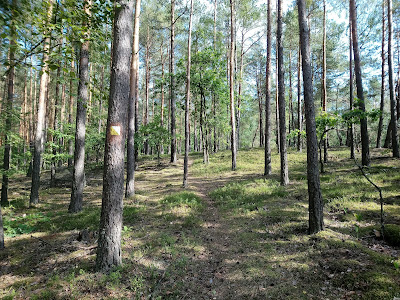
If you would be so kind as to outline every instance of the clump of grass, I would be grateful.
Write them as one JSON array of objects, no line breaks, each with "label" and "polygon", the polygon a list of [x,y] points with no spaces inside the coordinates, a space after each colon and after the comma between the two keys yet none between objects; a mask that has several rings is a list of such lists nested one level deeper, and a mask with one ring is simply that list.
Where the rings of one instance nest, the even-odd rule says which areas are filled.
[{"label": "clump of grass", "polygon": [[193,209],[200,209],[203,207],[203,203],[201,197],[192,192],[178,192],[180,193],[175,193],[167,196],[162,199],[160,203],[167,204],[172,207],[187,206]]}]

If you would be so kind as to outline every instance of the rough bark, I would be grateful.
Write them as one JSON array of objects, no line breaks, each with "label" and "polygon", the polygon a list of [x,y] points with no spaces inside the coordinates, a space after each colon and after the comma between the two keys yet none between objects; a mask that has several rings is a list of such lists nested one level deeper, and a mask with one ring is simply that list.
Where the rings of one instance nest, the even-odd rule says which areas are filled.
[{"label": "rough bark", "polygon": [[234,63],[235,63],[234,59],[235,53],[235,29],[234,31],[235,25],[235,0],[230,0],[230,16],[231,22],[230,31],[231,35],[230,46],[230,65],[229,72],[230,94],[230,109],[231,131],[231,141],[232,163],[232,171],[236,170],[236,162],[237,148],[236,135],[235,114],[234,79],[235,75],[234,72],[235,68]]},{"label": "rough bark", "polygon": [[303,78],[304,100],[306,122],[307,142],[307,175],[308,185],[309,207],[309,228],[308,230],[310,234],[316,233],[323,230],[323,201],[320,186],[320,178],[318,164],[318,144],[316,130],[315,115],[315,111],[313,99],[312,80],[312,71],[311,66],[309,32],[306,19],[306,7],[305,0],[297,0],[301,50]]},{"label": "rough bark", "polygon": [[171,112],[171,125],[170,123],[171,129],[171,155],[170,159],[171,163],[175,163],[177,160],[177,152],[176,145],[177,147],[176,136],[176,105],[175,84],[174,63],[175,57],[174,53],[175,33],[175,18],[174,14],[175,8],[175,0],[171,0],[171,23],[170,48],[171,46],[170,53],[170,90]]},{"label": "rough bark", "polygon": [[[68,123],[71,124],[72,124],[73,120],[73,114],[74,100],[72,92],[73,90],[73,80],[71,77],[70,81],[69,92],[69,104],[68,119]],[[68,162],[68,167],[72,167],[73,163],[73,154],[74,148],[73,139],[70,138],[68,142],[68,151],[69,155]],[[75,72],[75,67],[73,59],[71,62],[71,72]]]},{"label": "rough bark", "polygon": [[279,132],[280,154],[281,170],[280,179],[281,185],[287,185],[289,182],[288,170],[287,155],[286,132],[286,118],[285,114],[286,110],[285,97],[284,74],[283,49],[283,33],[282,10],[282,0],[278,0],[277,32],[278,56],[278,95],[279,117]]},{"label": "rough bark", "polygon": [[392,39],[393,35],[392,8],[392,0],[387,0],[388,5],[387,9],[388,9],[387,15],[388,13],[388,62],[389,84],[390,102],[391,120],[391,124],[392,132],[391,136],[392,140],[392,151],[393,157],[399,158],[400,157],[398,137],[397,130],[397,114],[395,94],[394,77],[393,66]]},{"label": "rough bark", "polygon": [[138,83],[139,59],[139,37],[140,15],[141,0],[136,0],[134,20],[134,28],[133,45],[131,65],[130,74],[130,88],[128,126],[127,151],[127,173],[126,186],[125,197],[128,198],[133,196],[135,192],[135,181],[134,177],[135,173],[135,147],[134,143],[135,125],[135,104],[139,94]]},{"label": "rough bark", "polygon": [[[365,102],[362,83],[361,64],[360,56],[359,51],[357,31],[357,17],[355,0],[350,0],[350,15],[352,26],[352,32],[353,50],[355,70],[356,81],[358,104],[359,109],[363,112],[365,112]],[[367,116],[360,118],[361,135],[362,153],[362,165],[367,166],[370,164],[369,143],[368,131],[367,122]]]},{"label": "rough bark", "polygon": [[104,163],[102,206],[99,233],[96,263],[96,269],[103,272],[107,272],[113,267],[122,263],[121,254],[121,236],[123,207],[124,185],[124,153],[128,113],[126,108],[129,107],[130,75],[130,59],[132,51],[133,21],[133,0],[116,0],[117,4],[115,8],[114,31],[109,103]]},{"label": "rough bark", "polygon": [[[40,173],[42,157],[42,154],[44,150],[45,136],[46,103],[48,84],[49,74],[48,76],[49,66],[48,64],[49,58],[50,43],[51,39],[48,34],[44,41],[43,52],[43,56],[42,60],[43,64],[40,78],[39,95],[37,115],[36,129],[34,147],[31,190],[30,195],[30,206],[37,204],[39,201]],[[47,18],[47,22],[50,22],[52,14],[53,6],[53,0],[49,0],[49,4]]]},{"label": "rough bark", "polygon": [[[85,157],[85,143],[86,129],[87,107],[89,96],[89,41],[87,40],[81,44],[80,52],[79,71],[78,100],[77,98],[76,125],[74,159],[74,166],[71,199],[68,211],[72,213],[78,212],[82,210],[83,197],[83,193],[85,182],[85,173],[84,169]],[[89,9],[92,1],[90,0],[85,3],[84,9],[86,14],[90,14]]]},{"label": "rough bark", "polygon": [[189,124],[190,120],[189,118],[190,96],[190,82],[191,60],[191,42],[192,26],[193,4],[193,0],[191,0],[191,4],[189,22],[188,45],[187,71],[186,84],[186,88],[185,111],[185,144],[184,165],[183,187],[187,188],[188,168],[188,157],[190,149],[189,150],[190,138],[190,131]]}]

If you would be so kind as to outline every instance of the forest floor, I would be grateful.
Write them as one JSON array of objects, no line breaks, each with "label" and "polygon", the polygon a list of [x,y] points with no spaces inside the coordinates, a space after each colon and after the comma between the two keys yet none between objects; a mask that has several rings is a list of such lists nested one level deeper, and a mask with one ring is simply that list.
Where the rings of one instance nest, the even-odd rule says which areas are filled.
[{"label": "forest floor", "polygon": [[160,165],[151,157],[143,158],[136,173],[136,197],[124,201],[124,224],[122,232],[123,265],[106,275],[94,272],[102,188],[102,168],[93,166],[88,172],[83,212],[74,215],[67,212],[70,195],[70,171],[62,167],[58,173],[57,187],[49,188],[49,173],[43,172],[39,206],[28,208],[30,185],[29,178],[17,176],[12,179],[10,190],[10,206],[3,209],[7,248],[0,253],[0,296],[4,299],[391,299],[400,296],[400,249],[399,244],[400,208],[400,161],[391,158],[388,150],[372,150],[372,162],[367,174],[383,191],[387,242],[379,237],[380,206],[378,192],[364,178],[344,147],[329,150],[329,160],[320,179],[324,201],[325,230],[315,235],[307,235],[308,213],[306,171],[306,154],[289,151],[289,185],[285,187],[279,185],[279,156],[273,153],[273,176],[263,178],[263,149],[239,150],[237,171],[230,170],[231,152],[224,151],[211,155],[209,165],[203,165],[201,153],[190,155],[189,186],[185,191],[182,187],[182,159],[172,166],[165,155]]}]

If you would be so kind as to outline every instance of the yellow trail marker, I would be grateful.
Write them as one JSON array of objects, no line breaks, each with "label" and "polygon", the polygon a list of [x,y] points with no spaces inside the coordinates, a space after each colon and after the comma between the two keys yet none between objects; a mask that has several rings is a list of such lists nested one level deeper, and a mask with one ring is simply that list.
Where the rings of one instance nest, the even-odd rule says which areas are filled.
[{"label": "yellow trail marker", "polygon": [[121,134],[121,130],[120,126],[111,126],[110,131],[111,135],[115,136],[119,136]]}]

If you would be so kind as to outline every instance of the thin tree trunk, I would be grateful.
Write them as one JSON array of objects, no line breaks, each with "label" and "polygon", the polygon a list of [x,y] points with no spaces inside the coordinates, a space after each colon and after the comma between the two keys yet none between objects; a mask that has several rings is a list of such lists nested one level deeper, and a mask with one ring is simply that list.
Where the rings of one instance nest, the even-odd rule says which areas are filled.
[{"label": "thin tree trunk", "polygon": [[302,153],[302,140],[301,136],[302,128],[302,115],[301,94],[301,42],[299,38],[298,60],[297,68],[298,68],[297,76],[298,80],[297,87],[297,103],[298,101],[297,110],[298,120],[297,127],[299,131],[297,138],[297,150]]},{"label": "thin tree trunk", "polygon": [[287,185],[289,182],[287,156],[286,131],[286,118],[285,113],[286,109],[285,100],[284,72],[283,51],[283,40],[282,7],[282,0],[278,0],[277,32],[278,56],[278,94],[279,116],[279,123],[280,131],[279,129],[280,150],[281,172],[281,180],[280,178],[281,185]]},{"label": "thin tree trunk", "polygon": [[[43,52],[43,64],[40,81],[38,107],[35,140],[33,159],[32,180],[30,198],[30,206],[37,204],[39,201],[40,173],[41,166],[42,160],[42,154],[44,150],[45,136],[45,124],[46,102],[48,86],[49,70],[49,55],[51,38],[48,33],[44,41]],[[53,0],[50,0],[48,9],[47,18],[47,23],[49,23],[51,19],[53,7]]]},{"label": "thin tree trunk", "polygon": [[[326,63],[326,0],[324,0],[323,3],[323,39],[322,52],[323,56],[322,63],[322,110],[325,114],[327,111],[327,96],[326,75],[326,68],[327,70]],[[324,159],[323,157],[325,164],[328,160],[328,132],[326,132],[323,142],[324,152]]]},{"label": "thin tree trunk", "polygon": [[[68,211],[71,213],[75,213],[82,210],[83,196],[83,192],[85,184],[85,173],[84,169],[85,157],[85,141],[86,129],[87,107],[89,99],[89,53],[89,41],[87,40],[81,44],[80,52],[79,73],[78,98],[77,104],[76,123],[75,143],[74,160],[74,168],[73,175],[71,199]],[[89,0],[85,3],[84,10],[88,16],[90,13],[91,0]]]},{"label": "thin tree trunk", "polygon": [[[352,27],[351,18],[349,14],[349,68],[350,76],[349,80],[350,92],[349,90],[350,96],[350,108],[349,106],[350,111],[352,111],[354,107],[354,95],[353,86],[354,82],[353,69],[353,52],[352,31]],[[354,125],[351,121],[349,127],[349,137],[350,155],[350,159],[354,159],[355,157],[355,153],[354,132]]]},{"label": "thin tree trunk", "polygon": [[392,143],[392,149],[393,157],[400,158],[399,145],[397,131],[397,114],[395,94],[394,77],[393,66],[392,59],[393,61],[392,46],[393,27],[392,16],[392,0],[388,0],[388,63],[389,83],[390,101],[391,121],[392,135],[391,133]]},{"label": "thin tree trunk", "polygon": [[235,75],[234,72],[235,68],[234,67],[235,45],[235,0],[230,0],[231,28],[230,57],[229,81],[230,83],[230,106],[231,132],[231,141],[232,163],[232,170],[235,171],[236,169],[236,162],[237,148],[236,135],[235,114],[234,79]]},{"label": "thin tree trunk", "polygon": [[[161,91],[161,103],[160,112],[161,126],[163,129],[164,125],[164,113],[165,97],[164,84],[165,76],[164,65],[163,46],[163,40],[160,48],[160,52],[162,68],[162,72]],[[164,146],[162,143],[160,146],[160,153],[163,154],[164,154]]]},{"label": "thin tree trunk", "polygon": [[[68,119],[68,123],[71,124],[72,124],[73,120],[73,114],[74,100],[72,90],[73,92],[73,80],[71,77],[70,81],[69,92],[69,104]],[[71,137],[68,142],[68,151],[69,155],[68,162],[68,167],[72,167],[73,163],[73,151],[74,149],[73,144],[73,140]],[[71,64],[71,72],[75,73],[75,69],[74,62],[72,59]]]},{"label": "thin tree trunk", "polygon": [[189,158],[188,157],[190,149],[189,150],[190,138],[190,131],[189,124],[190,120],[189,118],[190,98],[190,82],[191,60],[191,42],[192,26],[193,4],[193,0],[191,0],[189,23],[188,44],[187,72],[186,83],[185,119],[185,145],[184,166],[183,187],[187,189],[188,167],[188,162]]},{"label": "thin tree trunk", "polygon": [[382,3],[382,36],[381,57],[381,97],[380,108],[381,114],[379,120],[377,132],[377,137],[376,148],[380,148],[381,146],[381,140],[383,124],[383,119],[385,91],[385,0],[383,0]]},{"label": "thin tree trunk", "polygon": [[[362,83],[361,64],[359,51],[357,31],[357,20],[356,7],[355,0],[350,0],[350,13],[352,25],[352,33],[353,49],[355,68],[356,81],[357,91],[358,104],[359,108],[362,112],[365,112],[365,102]],[[361,133],[362,153],[362,165],[367,167],[370,163],[368,130],[367,123],[367,117],[361,117],[360,120]]]},{"label": "thin tree trunk", "polygon": [[237,104],[237,113],[236,111],[237,118],[237,147],[239,150],[240,146],[240,134],[241,114],[241,106],[242,86],[244,62],[244,34],[244,28],[242,31],[241,41],[239,69],[238,89]]},{"label": "thin tree trunk", "polygon": [[271,47],[272,37],[271,39],[272,33],[271,26],[272,22],[271,17],[272,19],[271,12],[271,0],[268,0],[267,23],[267,45],[266,78],[266,86],[265,95],[266,99],[265,106],[265,153],[264,175],[267,176],[271,174],[271,113]]},{"label": "thin tree trunk", "polygon": [[297,0],[301,50],[302,62],[303,78],[304,100],[306,120],[307,142],[307,175],[308,185],[309,207],[309,234],[313,234],[323,230],[323,201],[320,186],[320,178],[318,164],[318,144],[316,130],[315,115],[315,111],[313,99],[312,76],[310,53],[310,49],[309,32],[306,19],[306,7],[305,0]]},{"label": "thin tree trunk", "polygon": [[128,123],[128,129],[127,152],[127,173],[126,186],[125,197],[127,198],[132,197],[135,193],[135,147],[134,143],[135,125],[135,103],[137,102],[139,90],[138,91],[139,51],[139,37],[140,15],[141,0],[136,0],[134,20],[134,29],[132,57],[131,63],[130,76],[129,110]]},{"label": "thin tree trunk", "polygon": [[128,112],[126,108],[129,107],[130,75],[130,59],[132,51],[133,21],[133,0],[116,0],[115,17],[113,47],[108,116],[105,148],[102,203],[96,263],[96,269],[106,273],[113,267],[122,264],[121,249],[121,236],[123,207],[124,185],[124,154]]},{"label": "thin tree trunk", "polygon": [[170,40],[171,38],[170,61],[170,73],[171,77],[170,82],[170,90],[171,112],[171,157],[170,159],[171,163],[175,163],[177,160],[177,153],[176,145],[177,147],[176,136],[176,114],[175,85],[174,63],[175,55],[174,57],[175,24],[175,18],[174,14],[175,8],[175,0],[171,0],[171,33]]},{"label": "thin tree trunk", "polygon": [[60,84],[58,81],[61,76],[61,63],[59,62],[60,65],[58,66],[57,71],[56,80],[55,85],[56,83],[55,96],[55,100],[53,114],[54,114],[52,128],[54,131],[51,138],[52,138],[53,147],[52,152],[53,156],[51,164],[51,176],[50,185],[51,187],[55,187],[56,164],[56,160],[55,157],[57,153],[57,149],[56,147],[57,141],[55,137],[57,129],[58,129],[58,108],[60,101]]}]

